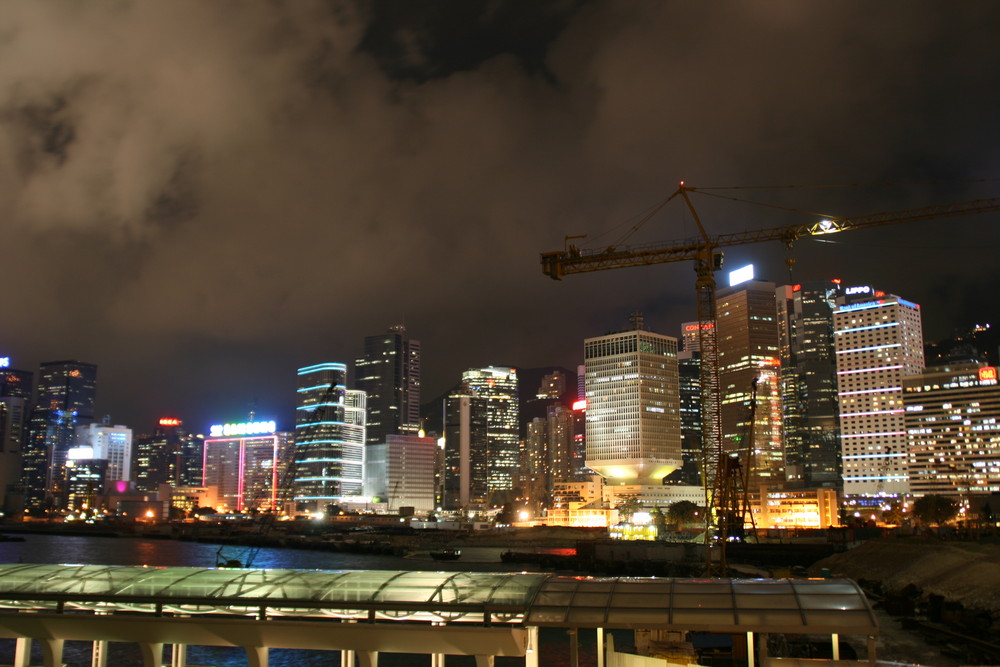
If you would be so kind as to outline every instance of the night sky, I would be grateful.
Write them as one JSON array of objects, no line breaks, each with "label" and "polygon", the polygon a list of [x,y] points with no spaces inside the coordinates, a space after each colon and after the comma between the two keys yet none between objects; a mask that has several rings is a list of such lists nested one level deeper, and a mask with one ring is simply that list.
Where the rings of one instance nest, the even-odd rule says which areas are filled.
[{"label": "night sky", "polygon": [[[695,186],[894,184],[872,187],[735,191],[743,198],[844,217],[1000,195],[1000,118],[1000,3],[866,2],[473,1],[293,2],[7,2],[0,14],[0,210],[4,264],[0,351],[15,367],[36,372],[39,361],[74,359],[98,364],[98,412],[142,432],[169,413],[195,429],[244,418],[248,409],[286,424],[291,420],[296,367],[323,361],[351,361],[365,337],[402,322],[423,345],[424,400],[446,391],[467,367],[491,365],[575,367],[582,360],[582,339],[621,327],[629,311],[642,310],[654,331],[677,335],[680,323],[694,318],[694,274],[687,263],[611,271],[551,280],[540,271],[539,252],[562,249],[564,235],[588,234],[581,246],[603,247],[684,181]],[[851,284],[870,284],[922,304],[927,339],[939,339],[979,321],[999,325],[1000,213],[897,226],[797,244],[794,282],[838,277]],[[694,200],[710,233],[778,226],[815,218],[701,197]],[[788,283],[783,247],[763,244],[729,249],[726,269],[754,261],[759,278]],[[668,241],[697,233],[688,212],[671,203],[631,240]]]}]

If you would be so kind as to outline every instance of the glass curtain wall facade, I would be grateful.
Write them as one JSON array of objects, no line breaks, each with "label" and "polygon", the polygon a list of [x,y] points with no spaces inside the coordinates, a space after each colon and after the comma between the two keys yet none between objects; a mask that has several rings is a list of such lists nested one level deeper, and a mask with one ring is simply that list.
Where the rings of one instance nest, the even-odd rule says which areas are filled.
[{"label": "glass curtain wall facade", "polygon": [[836,359],[834,348],[833,313],[837,300],[843,293],[839,280],[811,282],[778,288],[779,323],[781,334],[781,387],[784,406],[785,430],[785,465],[787,482],[794,486],[840,486],[840,438]]},{"label": "glass curtain wall facade", "polygon": [[487,503],[498,506],[509,500],[514,489],[520,466],[519,411],[518,378],[516,369],[509,367],[490,367],[467,370],[462,375],[462,383],[486,402],[487,432],[486,436],[487,478]]},{"label": "glass curtain wall facade", "polygon": [[48,506],[60,506],[65,499],[65,456],[72,446],[76,427],[93,422],[97,366],[72,360],[41,363],[35,407],[32,412],[27,446],[23,458],[22,482],[25,489],[25,502],[28,507],[37,509]]},{"label": "glass curtain wall facade", "polygon": [[408,338],[405,326],[394,326],[384,334],[365,337],[364,354],[354,361],[354,387],[365,392],[367,413],[366,444],[385,444],[387,435],[416,434],[420,428],[421,349],[419,341]]},{"label": "glass curtain wall facade", "polygon": [[346,388],[347,366],[339,363],[322,363],[298,369],[294,481],[294,501],[299,509],[320,512],[330,505],[352,498],[357,499],[362,495],[364,482],[365,410],[365,392]]}]

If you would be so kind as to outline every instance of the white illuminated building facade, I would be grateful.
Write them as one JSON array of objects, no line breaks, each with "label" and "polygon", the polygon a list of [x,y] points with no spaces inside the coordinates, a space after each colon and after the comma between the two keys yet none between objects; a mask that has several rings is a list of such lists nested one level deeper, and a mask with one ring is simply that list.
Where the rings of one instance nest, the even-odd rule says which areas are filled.
[{"label": "white illuminated building facade", "polygon": [[662,479],[681,465],[680,408],[677,339],[638,328],[585,340],[586,436],[586,466],[605,478],[605,497],[610,501],[630,494],[646,502],[663,489]]},{"label": "white illuminated building facade", "polygon": [[[847,499],[882,496],[897,496],[909,493],[907,438],[903,397],[903,378],[922,373],[924,368],[921,316],[919,305],[896,296],[872,292],[872,297],[859,302],[839,304],[833,314],[841,435],[844,493]],[[844,293],[850,296],[852,288],[846,288]]]},{"label": "white illuminated building facade", "polygon": [[974,363],[930,367],[926,373],[903,379],[906,427],[909,444],[909,472],[912,495],[919,496],[932,494],[966,498],[971,495],[986,495],[1000,493],[1000,387],[997,367]]},{"label": "white illuminated building facade", "polygon": [[108,462],[104,481],[111,482],[130,479],[132,458],[132,429],[119,425],[114,426],[97,424],[76,427],[74,446],[67,454],[68,460],[101,460]]}]

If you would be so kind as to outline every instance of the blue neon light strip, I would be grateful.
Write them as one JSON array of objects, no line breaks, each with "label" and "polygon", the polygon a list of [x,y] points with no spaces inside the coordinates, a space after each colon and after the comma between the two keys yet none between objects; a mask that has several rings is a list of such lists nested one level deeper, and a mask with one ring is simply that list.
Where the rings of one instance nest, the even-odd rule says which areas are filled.
[{"label": "blue neon light strip", "polygon": [[[318,385],[296,389],[298,393],[302,393],[319,390],[326,390],[331,388],[331,384],[322,384]],[[341,384],[332,385],[337,388],[346,388],[346,386]]]},{"label": "blue neon light strip", "polygon": [[346,371],[346,365],[341,363],[322,363],[298,369],[298,375],[304,375],[325,370]]}]

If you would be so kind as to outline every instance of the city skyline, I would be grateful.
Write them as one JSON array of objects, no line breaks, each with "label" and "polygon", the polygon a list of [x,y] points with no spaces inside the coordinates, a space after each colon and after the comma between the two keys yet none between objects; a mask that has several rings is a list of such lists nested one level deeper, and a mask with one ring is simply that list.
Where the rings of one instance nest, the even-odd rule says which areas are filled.
[{"label": "city skyline", "polygon": [[[488,365],[577,367],[584,339],[615,330],[630,311],[643,310],[652,329],[676,336],[678,323],[695,320],[694,274],[688,265],[636,268],[551,281],[540,273],[538,253],[561,249],[568,234],[579,247],[605,247],[684,180],[694,187],[909,182],[880,188],[749,190],[736,195],[778,206],[845,217],[997,195],[1000,92],[986,85],[1000,69],[991,27],[1000,21],[1000,7],[901,3],[722,7],[573,1],[566,3],[422,3],[420,7],[342,3],[244,4],[237,13],[206,3],[79,5],[57,2],[16,4],[3,13],[0,78],[0,176],[9,187],[0,192],[9,277],[0,351],[18,369],[36,373],[40,362],[72,358],[101,368],[95,411],[142,432],[169,414],[201,428],[257,410],[280,417],[293,411],[296,368],[320,360],[348,363],[362,353],[363,338],[402,323],[422,344],[423,401],[445,394],[463,370]],[[992,291],[1000,270],[989,258],[1000,242],[996,213],[976,217],[907,224],[798,243],[791,282],[780,243],[730,248],[726,269],[754,262],[762,279],[779,284],[839,278],[901,294],[922,305],[928,341],[984,321],[1000,327]],[[710,234],[779,226],[801,218],[790,212],[701,198],[694,203]],[[686,209],[670,206],[645,226],[637,241],[679,239],[698,233]]]}]

